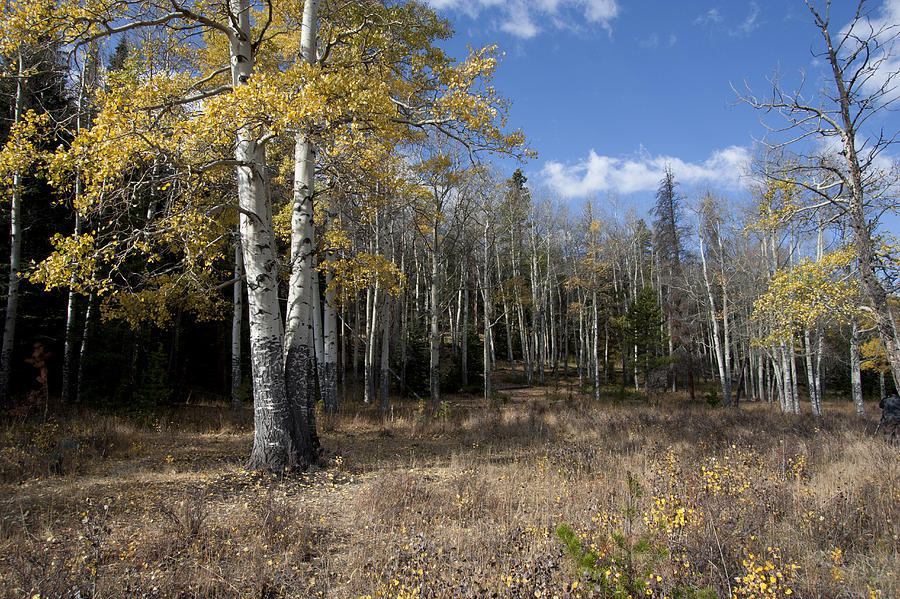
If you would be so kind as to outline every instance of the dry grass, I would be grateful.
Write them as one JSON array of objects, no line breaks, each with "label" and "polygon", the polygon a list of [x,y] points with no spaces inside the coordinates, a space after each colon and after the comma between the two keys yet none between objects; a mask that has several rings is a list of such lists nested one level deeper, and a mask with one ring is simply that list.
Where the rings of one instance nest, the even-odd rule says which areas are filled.
[{"label": "dry grass", "polygon": [[[597,404],[572,398],[570,390],[547,387],[509,392],[507,401],[488,406],[472,398],[451,397],[438,419],[427,418],[414,404],[399,404],[388,419],[364,410],[321,419],[326,465],[312,472],[284,477],[242,471],[250,440],[250,415],[197,407],[137,427],[117,418],[83,415],[45,426],[11,426],[0,432],[0,595],[14,597],[318,597],[638,597],[900,597],[900,468],[897,451],[871,438],[874,421],[858,422],[844,406],[830,405],[825,419],[786,418],[764,406],[746,405],[736,412],[686,404],[681,398],[665,398],[660,406]],[[556,532],[564,523],[573,534],[566,545]]]}]

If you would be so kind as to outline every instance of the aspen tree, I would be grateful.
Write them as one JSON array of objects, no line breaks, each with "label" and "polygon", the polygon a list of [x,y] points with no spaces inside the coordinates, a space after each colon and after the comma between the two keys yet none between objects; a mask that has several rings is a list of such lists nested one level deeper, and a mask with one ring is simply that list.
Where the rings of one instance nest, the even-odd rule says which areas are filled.
[{"label": "aspen tree", "polygon": [[768,177],[781,181],[795,181],[815,197],[807,206],[796,206],[795,210],[807,210],[824,202],[835,205],[841,212],[853,237],[857,276],[887,355],[895,382],[900,381],[900,342],[887,291],[876,270],[878,248],[873,235],[873,219],[893,203],[884,194],[892,183],[885,180],[877,167],[877,160],[897,139],[896,131],[870,130],[868,126],[875,116],[887,110],[896,99],[897,69],[893,60],[898,31],[897,24],[875,18],[870,4],[862,0],[856,3],[850,24],[833,23],[832,2],[806,2],[812,22],[819,34],[819,44],[816,55],[826,66],[829,73],[826,87],[812,98],[801,90],[788,91],[776,79],[771,96],[763,98],[748,92],[740,97],[753,108],[778,114],[784,119],[782,125],[771,127],[774,134],[786,132],[786,142],[775,137],[766,143],[776,151],[814,137],[834,141],[841,151],[829,156],[811,154],[767,173]]}]

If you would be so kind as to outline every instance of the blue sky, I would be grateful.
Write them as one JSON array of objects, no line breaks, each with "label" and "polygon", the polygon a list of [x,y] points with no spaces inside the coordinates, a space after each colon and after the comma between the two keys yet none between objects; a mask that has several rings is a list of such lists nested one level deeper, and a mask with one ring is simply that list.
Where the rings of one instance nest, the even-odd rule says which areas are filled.
[{"label": "blue sky", "polygon": [[[506,54],[494,81],[499,94],[512,99],[511,126],[522,129],[539,156],[523,167],[531,183],[546,185],[563,197],[575,200],[592,195],[604,200],[610,192],[642,212],[651,203],[666,163],[671,166],[689,204],[706,188],[744,200],[747,196],[744,172],[757,140],[767,134],[760,115],[740,101],[730,85],[743,90],[746,82],[758,95],[772,89],[766,79],[778,70],[789,88],[799,80],[801,69],[813,87],[827,74],[812,54],[820,39],[802,0],[717,1],[591,0],[426,0],[437,12],[452,22],[457,34],[444,47],[457,58],[465,57],[467,46],[498,45]],[[871,4],[876,17],[900,23],[900,0],[877,0]],[[849,22],[855,1],[835,0],[831,20],[840,28]],[[897,114],[890,116],[897,128]]]}]

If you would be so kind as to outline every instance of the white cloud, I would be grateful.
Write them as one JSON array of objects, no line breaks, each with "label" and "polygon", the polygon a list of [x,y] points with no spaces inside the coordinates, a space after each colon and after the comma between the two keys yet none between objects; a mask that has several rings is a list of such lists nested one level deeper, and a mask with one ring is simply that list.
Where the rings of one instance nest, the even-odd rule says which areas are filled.
[{"label": "white cloud", "polygon": [[702,14],[695,18],[694,24],[701,25],[721,23],[723,19],[718,9],[716,8],[711,8],[706,13]]},{"label": "white cloud", "polygon": [[578,0],[574,3],[582,6],[584,10],[584,14],[591,22],[607,24],[618,15],[618,6],[616,0]]},{"label": "white cloud", "polygon": [[640,47],[647,49],[656,49],[659,45],[659,38],[657,34],[653,33],[646,37],[641,39],[638,39],[637,42]]},{"label": "white cloud", "polygon": [[598,24],[610,31],[610,22],[617,17],[619,11],[618,0],[424,0],[427,4],[436,10],[454,11],[462,13],[474,19],[486,10],[495,9],[502,12],[499,29],[526,40],[539,34],[541,30],[537,23],[546,23],[561,29],[573,29],[585,22]]},{"label": "white cloud", "polygon": [[508,19],[502,23],[500,29],[519,38],[528,39],[535,37],[539,32],[538,28],[531,19],[531,15],[528,9],[523,3],[519,2],[508,7]]},{"label": "white cloud", "polygon": [[714,29],[725,31],[731,36],[736,37],[743,37],[748,35],[760,26],[758,20],[760,11],[759,6],[754,0],[749,3],[749,12],[746,18],[738,24],[726,23],[726,20],[718,8],[711,8],[704,13],[697,16],[693,21],[694,25],[705,26]]},{"label": "white cloud", "polygon": [[750,152],[746,147],[731,146],[714,152],[705,161],[698,163],[685,162],[679,158],[668,156],[652,156],[642,150],[636,156],[623,158],[600,156],[592,149],[587,158],[571,166],[553,161],[547,162],[541,171],[548,185],[567,197],[582,197],[595,192],[614,191],[628,193],[656,190],[667,166],[672,170],[679,182],[687,184],[707,183],[726,188],[733,189],[741,186],[741,179],[750,161]]},{"label": "white cloud", "polygon": [[746,35],[750,33],[758,27],[757,18],[759,14],[759,5],[755,2],[750,2],[750,13],[743,23],[739,26],[739,30]]}]

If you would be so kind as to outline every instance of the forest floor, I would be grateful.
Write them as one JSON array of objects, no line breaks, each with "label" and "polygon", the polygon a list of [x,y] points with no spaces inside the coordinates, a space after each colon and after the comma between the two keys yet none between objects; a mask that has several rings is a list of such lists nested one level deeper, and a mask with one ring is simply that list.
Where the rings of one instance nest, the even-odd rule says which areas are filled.
[{"label": "forest floor", "polygon": [[137,423],[126,418],[85,413],[38,424],[9,422],[0,431],[0,596],[7,597],[627,597],[714,598],[771,597],[900,598],[900,455],[873,436],[878,410],[873,404],[865,421],[855,418],[850,402],[827,402],[825,418],[782,416],[776,406],[744,403],[737,411],[688,402],[682,394],[664,395],[651,405],[635,396],[597,403],[578,394],[571,383],[505,391],[492,403],[470,396],[448,396],[438,416],[428,416],[418,403],[399,399],[388,416],[358,405],[336,416],[319,416],[324,460],[309,472],[276,476],[242,469],[251,444],[251,414],[214,406],[182,406]]}]

